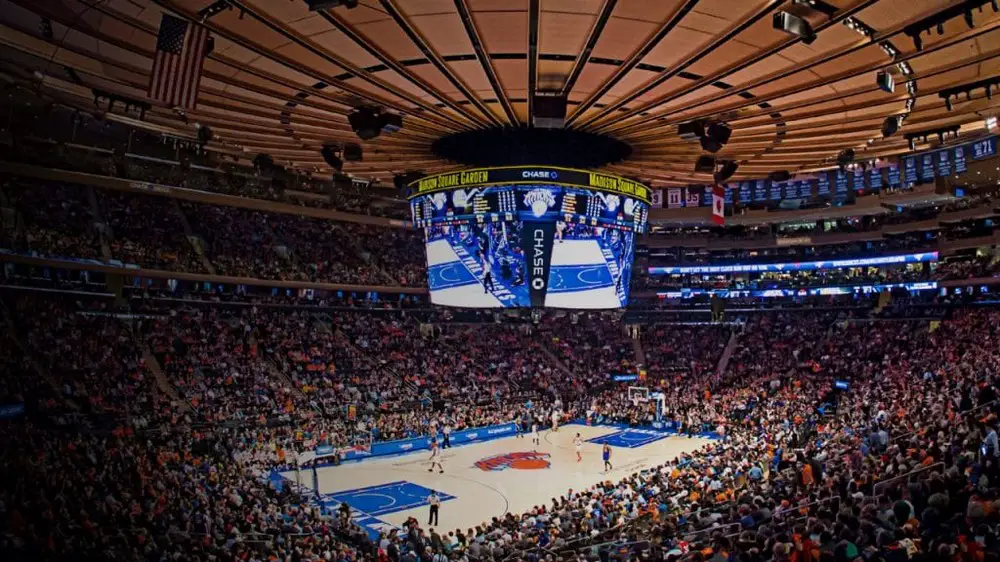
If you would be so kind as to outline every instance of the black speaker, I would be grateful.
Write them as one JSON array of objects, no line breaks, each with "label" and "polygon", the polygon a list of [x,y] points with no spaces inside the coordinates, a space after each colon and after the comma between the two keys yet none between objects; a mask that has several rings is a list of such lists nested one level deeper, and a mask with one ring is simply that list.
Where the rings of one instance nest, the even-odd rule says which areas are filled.
[{"label": "black speaker", "polygon": [[343,162],[341,158],[337,156],[336,152],[337,148],[331,145],[324,145],[321,150],[321,154],[327,164],[337,171],[341,171],[343,166]]},{"label": "black speaker", "polygon": [[703,136],[705,131],[705,123],[701,120],[698,120],[678,125],[678,135],[682,140],[689,141],[697,139]]},{"label": "black speaker", "polygon": [[350,162],[360,162],[363,158],[363,149],[359,144],[353,143],[349,143],[344,146],[343,153],[343,160]]},{"label": "black speaker", "polygon": [[387,113],[383,113],[378,116],[378,123],[381,130],[387,133],[393,133],[402,129],[402,116],[397,114]]},{"label": "black speaker", "polygon": [[733,161],[724,161],[722,164],[718,172],[715,173],[713,177],[716,184],[722,184],[734,175],[740,165]]},{"label": "black speaker", "polygon": [[706,136],[705,136],[700,139],[700,143],[702,147],[706,152],[715,153],[719,152],[723,147],[723,143],[719,142],[719,141]]},{"label": "black speaker", "polygon": [[728,143],[732,133],[732,129],[726,123],[716,122],[709,125],[706,130],[705,136],[724,145],[724,144]]},{"label": "black speaker", "polygon": [[783,171],[775,171],[770,173],[768,177],[773,182],[786,182],[790,180],[791,174],[787,171],[781,170]]},{"label": "black speaker", "polygon": [[882,133],[883,137],[889,137],[895,134],[899,129],[899,121],[898,117],[892,116],[886,118],[882,126]]},{"label": "black speaker", "polygon": [[535,127],[551,129],[560,129],[564,127],[567,108],[567,96],[563,94],[559,94],[543,92],[539,92],[533,98],[533,110],[532,123]]},{"label": "black speaker", "polygon": [[700,156],[697,160],[695,166],[695,173],[714,173],[715,169],[715,158],[711,156]]},{"label": "black speaker", "polygon": [[351,127],[357,136],[363,140],[370,140],[375,138],[381,133],[382,127],[378,117],[373,109],[366,107],[361,107],[348,115],[348,120]]}]

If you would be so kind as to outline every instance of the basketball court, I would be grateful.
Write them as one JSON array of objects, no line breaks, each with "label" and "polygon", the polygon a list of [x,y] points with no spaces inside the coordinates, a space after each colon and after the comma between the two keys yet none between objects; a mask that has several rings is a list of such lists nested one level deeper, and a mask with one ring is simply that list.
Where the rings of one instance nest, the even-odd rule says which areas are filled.
[{"label": "basketball court", "polygon": [[[444,474],[429,471],[429,451],[421,451],[393,457],[373,458],[341,465],[318,468],[316,478],[320,494],[318,501],[324,508],[335,509],[343,502],[352,508],[352,518],[372,534],[400,526],[411,516],[426,524],[429,512],[427,498],[433,489],[441,498],[440,523],[436,528],[443,530],[467,529],[509,512],[522,513],[573,490],[585,489],[604,480],[616,481],[628,474],[655,466],[701,447],[711,440],[703,437],[688,438],[654,430],[570,424],[556,431],[542,430],[540,447],[533,447],[530,434],[523,437],[508,437],[443,450]],[[315,493],[312,471],[303,470],[297,477],[294,471],[282,473],[288,483],[298,481],[308,492]],[[613,470],[604,474],[601,450],[604,443],[611,445]],[[578,464],[572,442],[577,432],[583,440],[583,461]]]}]

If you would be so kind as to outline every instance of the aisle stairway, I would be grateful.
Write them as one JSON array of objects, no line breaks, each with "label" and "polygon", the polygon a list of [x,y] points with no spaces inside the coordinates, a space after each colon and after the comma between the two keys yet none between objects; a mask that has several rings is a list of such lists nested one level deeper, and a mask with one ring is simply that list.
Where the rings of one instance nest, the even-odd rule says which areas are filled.
[{"label": "aisle stairway", "polygon": [[186,216],[177,199],[171,199],[174,210],[179,217],[184,231],[185,236],[198,256],[202,265],[210,275],[217,275],[214,266],[208,258],[205,249],[204,240],[194,233]]},{"label": "aisle stairway", "polygon": [[735,351],[738,344],[738,330],[733,330],[730,337],[717,365],[716,372],[716,378],[721,379],[724,375],[732,356]]},{"label": "aisle stairway", "polygon": [[168,379],[163,371],[159,362],[151,351],[147,346],[143,345],[142,348],[144,363],[154,377],[157,387],[162,393],[170,398],[172,402],[182,410],[186,412],[191,411],[192,407],[187,401],[182,398],[179,392]]},{"label": "aisle stairway", "polygon": [[636,364],[640,366],[645,367],[646,363],[646,359],[643,347],[641,341],[640,336],[635,338],[631,338],[634,356]]}]

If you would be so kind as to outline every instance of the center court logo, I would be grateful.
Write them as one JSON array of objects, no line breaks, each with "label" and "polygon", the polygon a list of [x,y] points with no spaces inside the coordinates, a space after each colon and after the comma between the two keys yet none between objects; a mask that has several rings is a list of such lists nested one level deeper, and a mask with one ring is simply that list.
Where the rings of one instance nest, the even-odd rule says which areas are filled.
[{"label": "center court logo", "polygon": [[499,471],[504,470],[509,467],[520,470],[532,470],[545,469],[550,467],[550,463],[547,459],[551,456],[547,453],[529,452],[513,452],[515,453],[502,454],[484,458],[474,464],[483,471]]}]

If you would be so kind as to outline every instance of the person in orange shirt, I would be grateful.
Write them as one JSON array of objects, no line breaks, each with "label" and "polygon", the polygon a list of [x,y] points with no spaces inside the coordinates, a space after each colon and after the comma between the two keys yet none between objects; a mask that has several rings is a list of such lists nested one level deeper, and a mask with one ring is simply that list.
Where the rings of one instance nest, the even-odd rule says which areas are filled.
[{"label": "person in orange shirt", "polygon": [[801,480],[803,485],[807,487],[811,487],[814,483],[814,478],[811,465],[807,463],[803,467],[801,473]]}]

